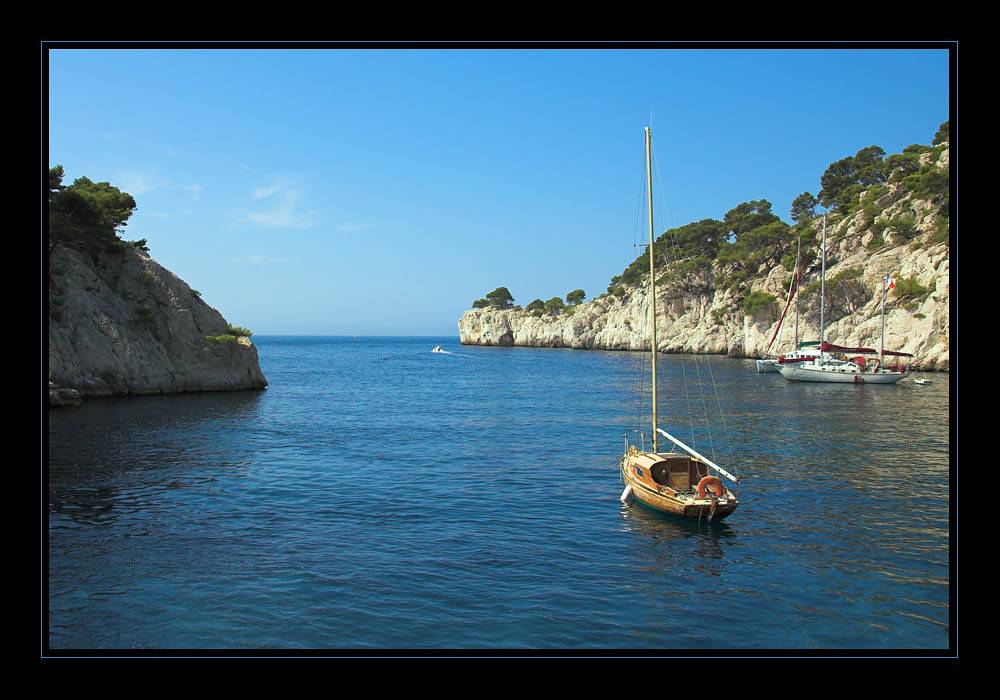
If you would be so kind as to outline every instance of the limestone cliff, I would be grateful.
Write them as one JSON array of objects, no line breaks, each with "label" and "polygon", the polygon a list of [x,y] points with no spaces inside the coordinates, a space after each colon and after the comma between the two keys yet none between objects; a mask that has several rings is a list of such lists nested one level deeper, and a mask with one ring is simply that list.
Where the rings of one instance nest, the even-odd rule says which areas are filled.
[{"label": "limestone cliff", "polygon": [[57,244],[51,248],[48,261],[48,373],[50,406],[78,402],[80,398],[210,391],[262,389],[267,386],[254,345],[246,337],[227,343],[206,339],[227,334],[228,321],[179,278],[137,248],[127,245],[116,251],[95,256]]},{"label": "limestone cliff", "polygon": [[[878,221],[886,222],[901,214],[913,217],[914,229],[904,233],[887,227],[879,240],[862,212],[836,221],[827,230],[826,280],[843,279],[828,285],[824,339],[837,345],[881,347],[881,282],[890,272],[897,283],[908,277],[927,291],[904,299],[889,293],[885,318],[885,349],[913,353],[912,366],[926,370],[950,369],[950,270],[949,243],[939,242],[942,223],[935,208],[889,187]],[[774,335],[786,300],[792,273],[780,266],[758,270],[739,291],[714,288],[713,281],[722,270],[717,267],[702,277],[657,287],[657,346],[660,352],[725,354],[736,357],[762,357]],[[638,286],[626,286],[622,295],[606,295],[555,314],[488,308],[466,311],[458,322],[461,343],[473,345],[502,345],[617,350],[649,350],[650,305],[647,276]],[[799,302],[799,340],[812,340],[820,338],[819,292],[805,290],[820,280],[820,261],[815,256],[801,282],[803,290]],[[746,315],[740,300],[756,289],[778,298],[772,308]],[[794,304],[788,311],[780,335],[769,351],[773,356],[793,348]],[[947,167],[947,150],[942,156],[943,167]]]}]

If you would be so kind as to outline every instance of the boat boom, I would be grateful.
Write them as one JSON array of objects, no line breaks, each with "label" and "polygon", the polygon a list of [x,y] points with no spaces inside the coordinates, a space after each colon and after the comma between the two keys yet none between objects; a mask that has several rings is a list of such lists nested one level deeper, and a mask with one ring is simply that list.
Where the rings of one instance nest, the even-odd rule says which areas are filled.
[{"label": "boat boom", "polygon": [[730,474],[710,460],[705,457],[659,427],[656,431],[665,436],[678,446],[693,456],[703,461],[710,467],[714,469],[735,483],[738,483],[738,478]]}]

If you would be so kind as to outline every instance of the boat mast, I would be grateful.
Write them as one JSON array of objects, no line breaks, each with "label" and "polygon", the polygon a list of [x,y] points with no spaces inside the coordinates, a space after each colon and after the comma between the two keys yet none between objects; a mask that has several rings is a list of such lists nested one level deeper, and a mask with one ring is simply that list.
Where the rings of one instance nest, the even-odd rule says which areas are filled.
[{"label": "boat mast", "polygon": [[879,361],[879,369],[883,369],[884,359],[884,344],[885,322],[885,310],[886,288],[885,283],[887,279],[883,277],[882,282],[881,311],[881,335]]},{"label": "boat mast", "polygon": [[799,348],[798,333],[798,325],[799,317],[798,313],[799,307],[799,288],[801,272],[800,269],[800,259],[801,233],[798,238],[797,256],[795,270],[796,280],[795,293],[796,297],[794,333],[794,348],[797,352]]},{"label": "boat mast", "polygon": [[823,345],[825,341],[824,311],[825,301],[825,261],[826,221],[826,212],[824,212],[823,219],[822,248],[821,283],[821,321],[820,344],[820,365],[825,364],[824,359],[824,354]]},{"label": "boat mast", "polygon": [[649,223],[649,232],[650,284],[651,330],[652,371],[651,375],[652,389],[652,426],[653,452],[658,452],[657,431],[657,385],[656,362],[656,349],[657,345],[656,332],[655,277],[654,250],[654,231],[652,193],[651,154],[651,136],[650,127],[645,127],[645,134]]}]

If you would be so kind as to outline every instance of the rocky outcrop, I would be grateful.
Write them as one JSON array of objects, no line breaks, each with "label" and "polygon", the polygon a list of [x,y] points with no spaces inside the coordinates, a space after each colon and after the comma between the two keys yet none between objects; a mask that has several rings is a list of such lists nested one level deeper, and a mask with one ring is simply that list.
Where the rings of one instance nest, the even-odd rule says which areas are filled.
[{"label": "rocky outcrop", "polygon": [[96,256],[58,244],[50,249],[48,264],[48,364],[49,404],[54,406],[78,403],[82,398],[191,392],[263,389],[268,385],[260,367],[256,348],[246,337],[208,340],[226,334],[229,323],[184,282],[140,250],[130,245]]},{"label": "rocky outcrop", "polygon": [[[925,371],[950,369],[950,264],[948,243],[934,242],[939,223],[935,209],[904,197],[887,205],[877,219],[887,221],[902,212],[913,216],[916,235],[905,236],[886,228],[880,245],[861,212],[828,228],[827,281],[840,275],[847,280],[829,285],[827,296],[832,298],[824,312],[825,340],[838,345],[881,347],[881,282],[890,272],[897,283],[908,277],[928,291],[904,299],[888,294],[885,318],[885,349],[913,353],[912,365]],[[657,288],[657,345],[660,352],[725,354],[736,357],[761,357],[767,352],[786,301],[791,273],[782,266],[759,270],[738,296],[733,290],[712,288],[717,269],[700,279]],[[647,279],[618,296],[606,295],[556,314],[489,308],[466,311],[458,322],[461,343],[471,345],[502,345],[613,350],[649,350],[650,303]],[[820,337],[819,293],[802,293],[799,305],[799,340],[812,340]],[[747,316],[740,300],[756,289],[777,297],[774,307]],[[790,308],[779,337],[769,349],[772,356],[791,349],[793,342],[794,308]],[[802,288],[819,281],[821,267],[817,259],[802,280]]]}]

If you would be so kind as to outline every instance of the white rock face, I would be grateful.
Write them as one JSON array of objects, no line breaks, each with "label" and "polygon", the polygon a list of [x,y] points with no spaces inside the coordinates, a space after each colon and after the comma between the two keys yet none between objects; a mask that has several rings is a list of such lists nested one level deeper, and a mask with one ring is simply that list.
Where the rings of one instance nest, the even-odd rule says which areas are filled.
[{"label": "white rock face", "polygon": [[[919,299],[897,299],[894,292],[888,293],[885,318],[885,349],[911,353],[916,357],[903,361],[918,369],[945,371],[950,369],[950,263],[947,243],[928,244],[936,220],[931,214],[917,220],[922,246],[915,248],[887,228],[884,247],[866,247],[874,235],[860,228],[859,214],[828,229],[827,294],[838,302],[824,312],[825,340],[838,345],[881,348],[881,280],[891,272],[895,283],[910,277],[931,292]],[[701,293],[686,292],[676,286],[657,289],[657,345],[660,352],[722,354],[737,357],[760,357],[767,353],[774,356],[793,348],[795,304],[789,308],[779,337],[771,344],[785,306],[791,273],[780,266],[759,272],[746,291],[761,290],[777,297],[777,308],[749,317],[730,290],[711,290]],[[502,345],[617,350],[649,350],[650,312],[648,279],[636,287],[628,287],[622,298],[607,295],[572,308],[572,313],[537,317],[523,310],[478,309],[466,311],[458,322],[461,343],[472,345]],[[799,340],[820,339],[819,293],[799,304]],[[802,289],[821,279],[819,261],[802,278]],[[840,271],[861,271],[849,284],[830,283]],[[901,210],[896,206],[886,209],[886,219]],[[902,206],[920,207],[907,200]]]},{"label": "white rock face", "polygon": [[57,245],[49,256],[48,376],[50,405],[79,402],[79,398],[227,390],[262,389],[267,386],[254,345],[245,337],[229,344],[206,340],[206,336],[224,335],[229,324],[218,311],[206,304],[188,285],[140,251],[128,245],[119,253],[103,255],[96,263],[88,254]]}]

